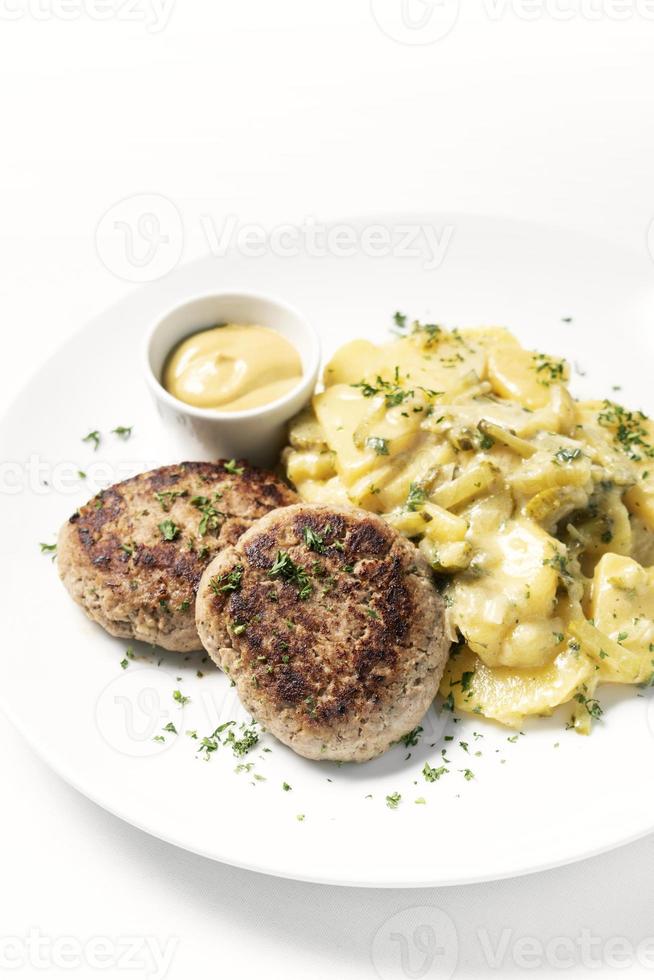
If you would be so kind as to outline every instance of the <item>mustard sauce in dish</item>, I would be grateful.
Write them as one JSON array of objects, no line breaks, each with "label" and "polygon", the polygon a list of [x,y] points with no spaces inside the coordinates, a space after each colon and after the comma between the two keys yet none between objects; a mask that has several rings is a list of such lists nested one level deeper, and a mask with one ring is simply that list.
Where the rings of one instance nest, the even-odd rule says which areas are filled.
[{"label": "mustard sauce in dish", "polygon": [[173,349],[164,366],[162,382],[166,390],[181,401],[198,408],[234,412],[260,407],[275,401],[293,389],[302,378],[302,363],[298,352],[282,335],[269,328],[256,325],[243,325],[231,323],[198,331],[185,339]]}]

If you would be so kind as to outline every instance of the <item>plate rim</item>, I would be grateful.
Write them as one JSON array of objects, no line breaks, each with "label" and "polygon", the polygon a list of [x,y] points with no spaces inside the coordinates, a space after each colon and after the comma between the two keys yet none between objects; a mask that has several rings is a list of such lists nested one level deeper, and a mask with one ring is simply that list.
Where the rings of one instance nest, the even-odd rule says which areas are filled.
[{"label": "plate rim", "polygon": [[[136,829],[168,844],[207,859],[250,872],[291,880],[330,886],[385,889],[402,888],[420,889],[460,886],[517,878],[582,862],[631,844],[654,833],[654,809],[643,827],[586,849],[562,856],[556,860],[537,861],[522,868],[491,871],[483,874],[460,874],[455,877],[413,879],[409,877],[354,879],[347,880],[342,875],[334,877],[309,871],[303,873],[287,869],[274,860],[265,865],[249,862],[224,853],[210,852],[148,826],[92,788],[86,787],[67,766],[65,757],[56,751],[51,751],[46,741],[33,734],[16,714],[11,703],[11,688],[0,689],[0,709],[33,752],[64,782],[91,802]],[[332,223],[393,222],[416,220],[444,220],[457,218],[480,222],[488,226],[500,225],[546,232],[559,232],[607,249],[613,255],[620,254],[625,261],[643,261],[643,255],[633,249],[599,235],[543,221],[461,211],[436,211],[414,212],[391,211],[347,216]],[[32,370],[0,418],[0,437],[12,415],[42,374],[48,371],[52,362],[67,348],[77,342],[80,337],[97,329],[98,323],[143,296],[164,279],[142,285],[129,291],[104,310],[95,314],[70,334],[50,352],[46,359]],[[188,271],[207,262],[208,256],[201,256],[180,267],[179,271]],[[174,302],[182,302],[181,291]],[[171,276],[170,285],[174,290],[174,280]]]}]

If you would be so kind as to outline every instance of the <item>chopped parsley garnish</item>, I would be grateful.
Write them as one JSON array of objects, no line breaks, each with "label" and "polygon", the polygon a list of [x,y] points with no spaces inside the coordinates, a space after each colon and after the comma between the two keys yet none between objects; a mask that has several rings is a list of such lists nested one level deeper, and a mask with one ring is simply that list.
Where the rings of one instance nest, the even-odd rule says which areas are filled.
[{"label": "chopped parsley garnish", "polygon": [[53,559],[56,554],[57,548],[57,543],[50,544],[42,542],[39,543],[40,550],[42,554],[49,554],[53,556]]},{"label": "chopped parsley garnish", "polygon": [[594,719],[600,719],[604,713],[598,700],[586,697],[583,693],[579,692],[575,697],[575,700],[580,704],[585,707],[589,715]]},{"label": "chopped parsley garnish", "polygon": [[565,380],[565,361],[552,359],[544,354],[537,353],[533,355],[534,367],[535,372],[540,375],[539,380],[540,384],[547,386],[557,382],[561,382]]},{"label": "chopped parsley garnish", "polygon": [[309,526],[305,526],[302,533],[304,541],[309,549],[317,553],[324,553],[325,549],[324,541],[324,537]]},{"label": "chopped parsley garnish", "polygon": [[[443,331],[442,327],[436,324],[426,323],[424,324],[415,319],[411,324],[411,334],[421,333],[426,335],[426,346],[430,346],[437,342]],[[393,318],[395,331],[402,333],[408,330],[408,317],[404,314],[396,312]],[[456,334],[454,330],[455,339],[460,339]]]},{"label": "chopped parsley garnish", "polygon": [[211,578],[209,584],[214,594],[224,593],[237,591],[241,587],[241,583],[244,570],[243,566],[239,564],[229,572]]},{"label": "chopped parsley garnish", "polygon": [[220,743],[218,738],[216,738],[215,733],[211,736],[206,736],[201,739],[200,746],[197,751],[205,753],[205,761],[209,759],[211,753],[217,751]]},{"label": "chopped parsley garnish", "polygon": [[237,739],[232,728],[231,728],[224,743],[231,745],[233,754],[239,758],[245,755],[259,743],[259,735],[254,727],[244,727],[242,731],[241,737]]},{"label": "chopped parsley garnish", "polygon": [[95,450],[96,452],[100,444],[101,438],[100,432],[97,430],[93,430],[86,435],[81,441],[85,442],[93,443],[94,452]]},{"label": "chopped parsley garnish", "polygon": [[372,384],[363,380],[357,383],[352,384],[351,387],[360,389],[362,394],[366,398],[371,398],[380,394],[384,394],[385,404],[387,408],[391,408],[401,404],[406,400],[413,397],[416,392],[412,389],[403,389],[400,384],[399,370],[396,366],[393,381],[388,381],[377,375],[376,382]]},{"label": "chopped parsley garnish", "polygon": [[406,503],[407,510],[414,512],[418,511],[427,498],[427,490],[418,483],[412,482],[410,485],[409,492]]},{"label": "chopped parsley garnish", "polygon": [[276,559],[268,572],[268,577],[273,578],[281,578],[289,582],[295,583],[298,588],[298,598],[303,599],[308,599],[312,593],[313,587],[310,581],[307,571],[292,560],[288,552],[284,551],[278,551]]},{"label": "chopped parsley garnish", "polygon": [[443,707],[443,710],[447,710],[453,712],[454,710],[454,700],[453,693],[454,692],[450,691],[447,697],[444,699],[442,707]]},{"label": "chopped parsley garnish", "polygon": [[569,560],[567,556],[557,551],[551,558],[542,560],[544,565],[548,565],[554,568],[562,579],[570,581],[573,577],[569,567]]},{"label": "chopped parsley garnish", "polygon": [[461,678],[461,686],[462,692],[466,692],[470,690],[475,671],[467,671],[462,673]]},{"label": "chopped parsley garnish", "polygon": [[190,697],[184,696],[179,689],[173,692],[173,700],[181,706],[183,706],[190,702]]},{"label": "chopped parsley garnish", "polygon": [[164,726],[163,731],[165,731],[176,735],[179,733],[178,732],[175,726],[171,721]]},{"label": "chopped parsley garnish", "polygon": [[173,502],[178,498],[187,496],[187,490],[183,490],[181,491],[160,491],[155,493],[155,498],[161,506],[164,512],[168,512]]},{"label": "chopped parsley garnish", "polygon": [[[205,752],[205,761],[209,760],[211,754],[217,751],[221,742],[220,735],[226,730],[235,725],[235,721],[229,721],[220,725],[208,736],[202,738],[197,753]],[[197,731],[191,731],[186,734],[197,740]]]},{"label": "chopped parsley garnish", "polygon": [[293,789],[292,788],[287,782],[283,782],[282,785],[282,789],[286,792],[290,791]]},{"label": "chopped parsley garnish", "polygon": [[459,771],[463,772],[465,780],[467,781],[471,781],[470,780],[474,779],[474,773],[469,769],[464,769]]},{"label": "chopped parsley garnish", "polygon": [[126,658],[124,658],[120,661],[120,665],[123,670],[126,669],[129,665],[129,660]]},{"label": "chopped parsley garnish", "polygon": [[376,455],[382,455],[389,456],[389,443],[387,439],[381,437],[371,436],[366,439],[366,447],[373,449]]},{"label": "chopped parsley garnish", "polygon": [[406,747],[412,747],[417,745],[423,730],[422,726],[418,726],[400,738],[399,741]]},{"label": "chopped parsley garnish", "polygon": [[649,441],[649,433],[643,423],[649,421],[647,416],[641,411],[632,412],[613,402],[605,399],[603,410],[598,414],[597,419],[600,425],[612,431],[615,443],[632,461],[640,461],[643,456],[650,458],[654,457],[654,447]]},{"label": "chopped parsley garnish", "polygon": [[235,475],[242,475],[244,471],[244,467],[238,466],[236,460],[232,459],[224,463],[223,466],[224,470],[229,473]]},{"label": "chopped parsley garnish", "polygon": [[[351,387],[360,389],[364,398],[371,398],[383,393],[386,407],[391,409],[410,399],[415,397],[416,388],[403,388],[400,382],[399,367],[395,366],[393,381],[388,381],[377,374],[375,383],[371,383],[364,380],[352,384]],[[432,398],[440,393],[419,385],[418,389]],[[418,412],[422,411],[423,407],[415,407],[413,411]]]},{"label": "chopped parsley garnish", "polygon": [[127,426],[118,426],[112,430],[112,434],[115,434],[121,438],[126,441],[131,437],[133,426],[125,427]]},{"label": "chopped parsley garnish", "polygon": [[391,809],[396,809],[399,805],[401,801],[401,794],[398,792],[393,792],[395,793],[386,796],[386,805]]},{"label": "chopped parsley garnish", "polygon": [[221,520],[224,516],[223,512],[216,509],[211,501],[205,496],[196,496],[191,499],[191,504],[201,512],[202,516],[198,528],[198,532],[201,536],[205,536],[208,531],[214,531],[218,529]]},{"label": "chopped parsley garnish", "polygon": [[244,772],[249,773],[253,768],[255,763],[240,763],[235,767],[234,771],[237,775]]},{"label": "chopped parsley garnish", "polygon": [[246,630],[248,624],[242,623],[235,623],[230,626],[232,631],[236,636],[243,634]]},{"label": "chopped parsley garnish", "polygon": [[438,781],[441,777],[450,772],[444,765],[437,768],[431,766],[427,763],[425,763],[422,773],[427,782],[433,782]]},{"label": "chopped parsley garnish", "polygon": [[165,541],[174,541],[180,533],[180,529],[172,520],[168,519],[158,525],[160,531]]}]

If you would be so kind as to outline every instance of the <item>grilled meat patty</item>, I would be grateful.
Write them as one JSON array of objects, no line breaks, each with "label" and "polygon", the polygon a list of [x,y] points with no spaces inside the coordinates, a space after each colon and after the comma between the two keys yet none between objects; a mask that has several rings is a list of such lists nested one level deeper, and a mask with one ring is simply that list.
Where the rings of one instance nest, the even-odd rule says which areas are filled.
[{"label": "grilled meat patty", "polygon": [[417,549],[380,518],[367,512],[347,508],[299,504],[273,511],[253,524],[233,546],[222,551],[205,570],[197,593],[196,616],[198,632],[205,648],[236,684],[241,701],[263,726],[301,755],[313,759],[366,761],[380,754],[419,723],[436,694],[449,649],[443,603],[433,584],[430,568]]},{"label": "grilled meat patty", "polygon": [[144,473],[104,490],[72,516],[60,531],[58,546],[58,564],[61,577],[72,597],[84,608],[88,616],[116,636],[145,641],[174,651],[185,652],[201,648],[194,617],[195,595],[203,571],[209,562],[234,542],[255,520],[275,508],[295,502],[296,495],[274,475],[243,463],[223,462],[189,462]]}]

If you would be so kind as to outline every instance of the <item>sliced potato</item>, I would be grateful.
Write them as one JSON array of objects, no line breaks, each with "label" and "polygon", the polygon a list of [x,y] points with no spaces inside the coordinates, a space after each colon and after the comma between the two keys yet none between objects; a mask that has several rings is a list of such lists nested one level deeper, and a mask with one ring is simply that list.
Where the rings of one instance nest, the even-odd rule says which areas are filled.
[{"label": "sliced potato", "polygon": [[326,388],[336,384],[354,385],[365,379],[374,379],[382,358],[381,349],[369,341],[365,340],[355,340],[338,349],[326,366],[323,373],[323,382]]},{"label": "sliced potato", "polygon": [[468,530],[468,525],[465,520],[427,500],[424,505],[423,510],[430,520],[426,527],[426,536],[435,541],[463,541]]},{"label": "sliced potato", "polygon": [[511,344],[494,347],[490,352],[488,359],[488,376],[495,392],[505,398],[515,400],[533,411],[547,405],[550,399],[550,390],[553,385],[564,384],[569,380],[569,369],[565,361],[517,348]]},{"label": "sliced potato", "polygon": [[431,495],[431,500],[443,508],[447,509],[461,505],[488,492],[495,482],[498,471],[490,462],[484,461],[471,467],[455,479],[438,487]]},{"label": "sliced potato", "polygon": [[[581,447],[577,447],[573,450],[566,447],[561,447],[555,453],[548,449],[540,450],[530,458],[523,460],[510,479],[511,486],[519,493],[531,495],[552,487],[587,487],[592,490],[592,480],[591,461],[583,453]],[[579,453],[579,457],[571,457],[571,453]]]},{"label": "sliced potato", "polygon": [[317,480],[307,480],[295,487],[303,500],[309,503],[339,506],[350,506],[351,504],[345,488],[338,477],[325,481]]},{"label": "sliced potato", "polygon": [[463,328],[458,331],[460,335],[469,345],[474,346],[479,345],[487,350],[491,350],[500,346],[511,346],[514,348],[520,348],[519,342],[509,330],[504,327],[498,326],[488,326],[490,327]]},{"label": "sliced potato", "polygon": [[630,555],[633,542],[632,528],[627,508],[623,505],[620,490],[610,490],[603,494],[597,502],[593,501],[593,515],[577,521],[577,530],[586,541],[584,549],[584,564],[589,574],[603,555],[610,553]]},{"label": "sliced potato", "polygon": [[526,716],[550,714],[558,706],[571,700],[594,675],[594,665],[583,653],[566,649],[555,656],[551,662],[535,669],[523,669],[487,666],[466,646],[448,663],[440,689],[445,698],[451,694],[456,710],[477,713],[511,727],[519,728]]},{"label": "sliced potato", "polygon": [[490,667],[521,662],[526,666],[541,665],[553,656],[556,636],[562,627],[554,618],[558,576],[552,556],[558,554],[559,544],[535,524],[522,518],[508,520],[502,529],[479,535],[471,534],[471,542],[476,552],[474,561],[477,577],[467,576],[456,579],[450,593],[452,599],[451,618],[473,651]]},{"label": "sliced potato", "polygon": [[285,459],[287,475],[291,482],[297,486],[307,480],[326,480],[336,475],[335,465],[336,459],[336,454],[330,451],[322,451],[307,450],[305,451],[292,451],[287,454]]},{"label": "sliced potato", "polygon": [[612,639],[586,620],[576,620],[569,625],[569,633],[581,646],[583,650],[596,664],[598,678],[606,682],[635,684],[647,682],[654,674],[654,654],[650,652],[638,652],[630,649]]},{"label": "sliced potato", "polygon": [[[624,496],[624,501],[630,513],[639,518],[649,530],[654,533],[654,479],[649,479],[635,484],[628,490]],[[652,470],[654,474],[654,464]]]},{"label": "sliced potato", "polygon": [[289,428],[289,440],[292,447],[301,450],[307,449],[322,450],[327,448],[324,432],[312,408],[310,407],[303,411],[291,421]]},{"label": "sliced potato", "polygon": [[364,421],[383,418],[384,412],[383,398],[379,397],[367,399],[358,390],[343,384],[336,384],[314,397],[314,408],[329,447],[336,455],[336,464],[337,472],[347,487],[375,466],[377,454],[373,448],[358,448],[354,440],[354,433]]},{"label": "sliced potato", "polygon": [[424,534],[427,524],[425,517],[422,513],[408,511],[403,509],[383,514],[384,518],[388,523],[405,536],[410,538],[419,537]]},{"label": "sliced potato", "polygon": [[[591,596],[590,613],[595,629],[586,627],[584,631],[585,647],[594,641],[594,648],[603,678],[617,683],[642,683],[654,675],[654,569],[645,569],[631,558],[609,553],[602,557],[595,570]],[[602,657],[596,649],[598,645],[607,656]]]},{"label": "sliced potato", "polygon": [[480,695],[479,711],[512,725],[528,714],[549,712],[558,704],[572,699],[573,725],[583,734],[591,729],[597,682],[648,683],[654,671],[654,488],[654,422],[609,401],[575,403],[567,388],[569,370],[565,361],[524,350],[510,333],[499,326],[459,331],[428,324],[406,325],[406,335],[382,346],[355,340],[336,353],[325,370],[325,390],[291,423],[284,463],[303,500],[354,505],[382,514],[398,531],[414,540],[437,573],[448,576],[449,620],[467,641],[466,651],[454,659],[451,670],[460,670],[463,656],[473,665],[465,684],[450,679],[457,706],[470,710],[474,693]]},{"label": "sliced potato", "polygon": [[465,541],[447,542],[436,541],[426,536],[420,541],[419,548],[434,570],[440,573],[450,574],[464,570],[470,565],[473,553],[471,545]]}]

